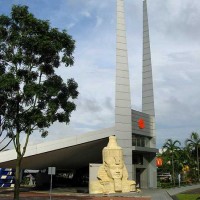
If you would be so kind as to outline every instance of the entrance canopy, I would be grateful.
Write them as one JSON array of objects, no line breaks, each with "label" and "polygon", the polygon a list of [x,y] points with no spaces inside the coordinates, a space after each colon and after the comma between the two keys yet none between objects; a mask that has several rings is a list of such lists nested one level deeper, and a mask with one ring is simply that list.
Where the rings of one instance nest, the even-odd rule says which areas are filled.
[{"label": "entrance canopy", "polygon": [[[102,163],[102,149],[107,145],[109,136],[114,135],[114,128],[107,128],[109,129],[104,129],[77,136],[44,143],[39,144],[27,147],[27,150],[22,162],[22,169],[43,169],[49,167],[55,167],[58,169],[76,169],[86,167],[91,163]],[[16,154],[15,150],[7,150],[9,151],[0,152],[0,168],[15,168],[16,158]]]}]

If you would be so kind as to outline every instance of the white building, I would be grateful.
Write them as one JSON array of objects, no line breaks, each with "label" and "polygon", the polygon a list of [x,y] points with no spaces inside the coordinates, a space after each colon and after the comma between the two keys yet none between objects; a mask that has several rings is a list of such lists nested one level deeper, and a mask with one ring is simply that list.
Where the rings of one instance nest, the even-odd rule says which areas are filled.
[{"label": "white building", "polygon": [[[89,163],[102,163],[102,149],[107,145],[109,136],[116,135],[118,143],[123,149],[124,155],[124,159],[129,175],[129,179],[134,179],[141,188],[156,188],[157,186],[156,153],[157,152],[156,145],[155,122],[153,84],[151,62],[147,8],[146,0],[143,3],[143,71],[142,94],[142,112],[131,109],[131,102],[129,74],[126,38],[126,31],[124,9],[124,0],[117,0],[117,28],[116,35],[117,39],[116,46],[116,81],[115,104],[115,124],[113,127],[88,133],[78,136],[39,144],[28,147],[21,166],[25,169],[43,169],[52,166],[56,167],[58,169],[72,169],[76,170],[84,167],[89,168]],[[0,168],[14,168],[16,156],[15,150],[11,150],[0,153]]]}]

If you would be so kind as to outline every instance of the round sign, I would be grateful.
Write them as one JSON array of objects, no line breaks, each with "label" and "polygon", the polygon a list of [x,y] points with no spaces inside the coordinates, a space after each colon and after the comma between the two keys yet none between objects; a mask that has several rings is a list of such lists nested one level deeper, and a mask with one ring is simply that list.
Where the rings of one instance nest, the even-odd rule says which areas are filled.
[{"label": "round sign", "polygon": [[156,158],[156,165],[157,167],[161,167],[163,165],[163,161],[162,158]]},{"label": "round sign", "polygon": [[140,129],[144,129],[145,127],[145,123],[143,119],[141,117],[138,121],[138,126]]}]

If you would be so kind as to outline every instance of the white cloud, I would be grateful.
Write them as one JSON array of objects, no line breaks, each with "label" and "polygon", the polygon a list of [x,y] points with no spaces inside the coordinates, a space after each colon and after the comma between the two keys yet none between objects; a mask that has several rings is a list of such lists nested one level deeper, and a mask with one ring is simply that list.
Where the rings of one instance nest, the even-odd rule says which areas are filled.
[{"label": "white cloud", "polygon": [[67,26],[67,30],[68,30],[74,27],[76,24],[77,23],[73,22],[68,25]]},{"label": "white cloud", "polygon": [[[199,107],[200,103],[200,63],[200,42],[199,38],[200,32],[200,0],[167,0],[163,1],[159,0],[148,0],[149,22],[150,35],[154,82],[155,102],[157,129],[157,143],[159,148],[167,138],[184,140],[193,131],[200,132],[200,111]],[[75,64],[72,68],[68,68],[59,72],[61,74],[65,74],[62,78],[74,77],[78,83],[80,95],[77,101],[77,110],[72,114],[70,126],[56,124],[49,130],[53,132],[44,140],[50,140],[57,138],[75,134],[80,134],[92,130],[112,126],[114,122],[114,102],[115,80],[115,50],[116,32],[115,20],[116,0],[86,0],[67,0],[63,1],[59,0],[61,4],[58,10],[48,6],[48,10],[43,9],[43,15],[45,15],[45,19],[50,19],[51,23],[61,29],[69,29],[69,33],[76,39]],[[126,12],[127,35],[132,101],[132,107],[141,111],[141,79],[142,72],[141,68],[142,52],[142,1],[138,0],[126,0]],[[34,139],[38,142],[43,139]]]},{"label": "white cloud", "polygon": [[85,17],[90,18],[91,16],[91,14],[87,11],[82,11],[81,14]]},{"label": "white cloud", "polygon": [[99,27],[102,23],[103,21],[103,19],[99,16],[97,16],[96,19],[96,23],[95,28]]}]

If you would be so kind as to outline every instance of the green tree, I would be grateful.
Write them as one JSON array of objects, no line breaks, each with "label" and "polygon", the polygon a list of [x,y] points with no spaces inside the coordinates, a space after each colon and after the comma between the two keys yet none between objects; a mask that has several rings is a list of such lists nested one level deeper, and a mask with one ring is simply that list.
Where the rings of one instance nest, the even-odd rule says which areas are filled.
[{"label": "green tree", "polygon": [[169,139],[164,143],[163,148],[163,153],[164,151],[163,155],[167,157],[168,157],[169,160],[172,166],[172,179],[174,186],[175,184],[175,162],[177,158],[178,160],[179,155],[179,151],[181,150],[179,146],[181,145],[180,141],[176,140],[174,141],[171,139]]},{"label": "green tree", "polygon": [[192,156],[192,150],[190,146],[187,145],[184,147],[183,148],[180,155],[180,162],[184,165],[182,166],[187,165],[189,166],[191,162]]},{"label": "green tree", "polygon": [[[30,135],[36,131],[40,131],[42,136],[48,135],[47,129],[51,124],[57,121],[68,124],[70,120],[71,113],[76,107],[74,101],[78,97],[77,84],[73,79],[68,79],[65,84],[62,78],[55,73],[55,70],[61,66],[65,67],[72,66],[74,62],[73,53],[75,46],[75,42],[69,34],[65,31],[60,31],[55,28],[51,28],[49,22],[35,18],[28,10],[28,6],[19,6],[13,5],[10,16],[1,15],[0,18],[0,114],[4,123],[2,128],[9,136],[12,139],[17,156],[15,182],[14,200],[19,200],[20,174],[20,170],[23,157],[26,151]],[[20,140],[25,136],[26,140],[24,144]]]},{"label": "green tree", "polygon": [[[192,156],[192,152],[191,148],[187,145],[180,150],[182,151],[179,151],[179,162],[180,168],[179,170],[181,174],[182,172],[182,180],[186,182],[187,183],[191,181],[191,177],[192,173],[191,172],[193,171],[191,171],[194,167],[194,160]],[[190,170],[190,174],[189,172]]]},{"label": "green tree", "polygon": [[[9,135],[10,134],[5,133],[5,130],[3,129],[4,123],[5,122],[1,120],[2,118],[0,114],[0,144],[1,148],[0,146],[0,151],[4,151],[9,145],[12,141],[12,138],[9,138]],[[7,138],[8,138],[10,139],[8,141]]]},{"label": "green tree", "polygon": [[197,171],[198,181],[200,180],[199,171],[199,155],[200,139],[199,134],[195,132],[192,132],[189,139],[186,139],[185,143],[190,147],[197,153],[195,153],[196,155],[196,163]]}]

